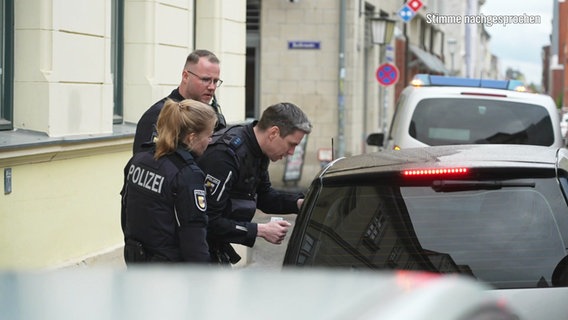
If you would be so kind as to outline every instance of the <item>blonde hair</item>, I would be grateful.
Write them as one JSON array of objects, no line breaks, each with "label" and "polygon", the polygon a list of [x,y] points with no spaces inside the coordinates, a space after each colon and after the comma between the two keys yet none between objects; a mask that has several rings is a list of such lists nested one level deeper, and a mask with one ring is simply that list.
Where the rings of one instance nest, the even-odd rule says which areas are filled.
[{"label": "blonde hair", "polygon": [[188,99],[179,102],[169,99],[167,99],[159,115],[157,122],[157,127],[158,139],[156,143],[156,149],[154,157],[156,159],[173,152],[177,149],[178,145],[183,144],[186,137],[192,133],[199,134],[207,130],[212,130],[217,119],[217,115],[211,106],[196,100]]}]

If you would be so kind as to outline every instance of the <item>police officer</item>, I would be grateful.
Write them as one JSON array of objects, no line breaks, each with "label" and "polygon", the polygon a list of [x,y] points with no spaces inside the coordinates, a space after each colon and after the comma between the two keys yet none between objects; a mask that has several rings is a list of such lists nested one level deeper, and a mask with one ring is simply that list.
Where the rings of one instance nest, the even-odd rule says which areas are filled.
[{"label": "police officer", "polygon": [[165,103],[157,121],[158,137],[154,149],[135,154],[126,165],[124,171],[124,185],[121,193],[122,197],[121,222],[125,240],[124,257],[127,264],[139,262],[210,262],[210,256],[206,240],[207,218],[206,212],[207,208],[204,174],[195,162],[195,158],[203,153],[211,139],[217,118],[214,110],[204,103],[190,99],[179,102],[169,99]]},{"label": "police officer", "polygon": [[291,224],[284,221],[273,221],[259,225],[251,222],[257,208],[268,214],[279,214],[298,213],[303,201],[303,194],[290,194],[273,189],[269,178],[268,167],[270,161],[277,161],[288,155],[292,155],[296,146],[300,143],[304,136],[311,132],[311,125],[307,117],[300,108],[291,103],[278,103],[267,108],[259,120],[246,125],[236,125],[215,133],[212,141],[203,155],[198,159],[198,163],[206,175],[205,183],[208,190],[207,196],[209,221],[208,240],[213,260],[220,263],[236,263],[240,258],[229,243],[236,243],[252,247],[258,236],[273,244],[281,244]]},{"label": "police officer", "polygon": [[148,150],[150,145],[146,143],[151,141],[157,136],[156,127],[157,118],[167,98],[177,101],[187,99],[193,99],[207,104],[211,102],[211,106],[217,114],[218,120],[215,130],[218,130],[226,126],[226,122],[215,96],[216,89],[223,83],[219,78],[220,70],[220,62],[216,55],[207,50],[196,50],[188,55],[182,73],[182,78],[179,86],[170,93],[170,95],[160,100],[150,107],[142,116],[137,124],[133,147],[133,152],[136,153],[143,150]]}]

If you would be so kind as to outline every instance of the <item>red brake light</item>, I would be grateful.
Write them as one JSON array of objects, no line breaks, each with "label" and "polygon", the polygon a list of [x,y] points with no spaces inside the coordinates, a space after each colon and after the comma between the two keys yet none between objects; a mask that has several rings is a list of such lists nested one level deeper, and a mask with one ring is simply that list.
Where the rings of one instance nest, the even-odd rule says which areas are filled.
[{"label": "red brake light", "polygon": [[440,168],[438,169],[420,169],[406,170],[402,171],[402,176],[429,176],[436,175],[440,176],[447,175],[460,175],[467,174],[469,170],[466,168]]},{"label": "red brake light", "polygon": [[437,273],[426,272],[422,272],[406,270],[396,270],[395,273],[395,278],[398,285],[404,289],[408,289],[417,288],[427,284],[433,280],[440,279],[441,275]]}]

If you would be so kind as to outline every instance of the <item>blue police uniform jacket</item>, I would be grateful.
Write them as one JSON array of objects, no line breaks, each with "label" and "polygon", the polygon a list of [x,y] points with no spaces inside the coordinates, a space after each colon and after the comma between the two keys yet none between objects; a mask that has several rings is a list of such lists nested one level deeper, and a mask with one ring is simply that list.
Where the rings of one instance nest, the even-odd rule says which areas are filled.
[{"label": "blue police uniform jacket", "polygon": [[205,183],[207,189],[208,215],[209,219],[208,236],[210,246],[216,246],[220,243],[236,243],[251,247],[253,246],[257,235],[257,224],[251,222],[257,208],[268,214],[283,214],[298,213],[297,201],[303,194],[293,194],[276,190],[271,185],[268,169],[269,159],[262,151],[252,129],[258,121],[245,125],[235,125],[215,133],[212,140],[204,154],[198,158],[198,164],[206,174]]},{"label": "blue police uniform jacket", "polygon": [[[138,121],[133,144],[133,154],[143,151],[151,150],[151,146],[154,139],[157,135],[156,125],[159,114],[165,103],[168,98],[178,102],[184,100],[184,98],[179,92],[178,88],[176,88],[167,96],[158,101],[147,110]],[[211,105],[214,110],[216,111],[218,119],[215,129],[215,131],[225,128],[226,124],[224,117],[219,111],[218,105],[214,99]]]},{"label": "blue police uniform jacket", "polygon": [[122,212],[121,217],[122,229],[126,240],[131,239],[141,242],[145,250],[151,255],[158,256],[168,261],[206,262],[210,261],[209,249],[206,240],[206,232],[208,219],[206,214],[207,206],[203,171],[196,165],[193,155],[181,147],[175,152],[155,160],[153,150],[138,153],[133,156],[124,168],[124,186],[122,192]]}]

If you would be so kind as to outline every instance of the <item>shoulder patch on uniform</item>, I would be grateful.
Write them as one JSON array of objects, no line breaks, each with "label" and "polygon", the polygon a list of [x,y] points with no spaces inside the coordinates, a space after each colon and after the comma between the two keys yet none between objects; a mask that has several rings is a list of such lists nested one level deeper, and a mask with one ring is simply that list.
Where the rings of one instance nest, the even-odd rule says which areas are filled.
[{"label": "shoulder patch on uniform", "polygon": [[194,192],[195,203],[197,207],[200,211],[206,211],[207,207],[205,196],[205,191],[203,190],[199,190],[195,189]]},{"label": "shoulder patch on uniform", "polygon": [[241,145],[242,143],[242,139],[240,137],[236,136],[235,137],[234,136],[232,140],[231,138],[230,144],[235,147],[237,147]]},{"label": "shoulder patch on uniform", "polygon": [[236,149],[242,145],[243,143],[243,139],[240,137],[236,135],[231,134],[227,134],[223,136],[223,142],[231,147],[231,148]]},{"label": "shoulder patch on uniform", "polygon": [[205,179],[205,187],[210,195],[211,195],[215,194],[219,186],[221,181],[218,179],[214,177],[209,174],[208,173]]}]

